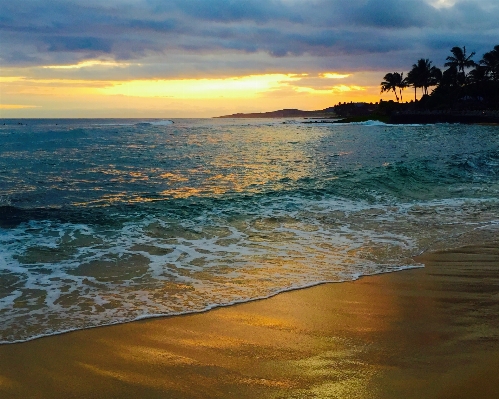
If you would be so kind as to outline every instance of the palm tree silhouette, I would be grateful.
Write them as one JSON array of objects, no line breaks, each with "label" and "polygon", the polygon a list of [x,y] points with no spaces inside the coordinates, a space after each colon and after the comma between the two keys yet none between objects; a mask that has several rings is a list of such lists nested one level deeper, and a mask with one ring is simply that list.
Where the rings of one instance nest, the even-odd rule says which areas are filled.
[{"label": "palm tree silhouette", "polygon": [[407,83],[407,78],[404,78],[403,73],[403,72],[399,74],[398,73],[394,73],[398,75],[396,78],[397,83],[396,86],[398,87],[400,96],[400,102],[403,102],[403,97],[402,92],[405,88],[409,86],[408,81]]},{"label": "palm tree silhouette", "polygon": [[464,73],[466,68],[470,68],[476,66],[476,63],[472,59],[476,52],[472,52],[468,57],[466,54],[466,47],[461,48],[456,46],[451,49],[452,56],[448,56],[445,60],[449,61],[445,63],[444,66],[449,67],[456,67],[458,71]]},{"label": "palm tree silhouette", "polygon": [[395,95],[397,102],[399,102],[399,98],[397,94],[398,83],[399,84],[401,80],[400,78],[400,74],[396,72],[392,73],[388,73],[384,76],[383,80],[384,79],[381,83],[381,93],[386,92],[393,91]]},{"label": "palm tree silhouette", "polygon": [[480,63],[486,70],[486,72],[490,78],[494,81],[499,81],[499,45],[495,45],[493,50],[484,54],[482,59]]},{"label": "palm tree silhouette", "polygon": [[474,85],[479,85],[489,81],[489,77],[487,73],[487,68],[483,66],[479,65],[476,68],[470,71],[466,78],[466,82],[469,84]]},{"label": "palm tree silhouette", "polygon": [[413,86],[415,90],[415,101],[417,101],[417,96],[416,92],[418,87],[422,88],[423,92],[423,95],[427,95],[429,87],[437,85],[440,81],[442,77],[442,73],[440,69],[432,65],[432,61],[428,59],[419,59],[416,64],[413,64],[412,69],[408,74],[406,81],[408,84]]},{"label": "palm tree silhouette", "polygon": [[466,77],[464,73],[458,71],[457,66],[452,66],[443,72],[442,77],[440,84],[441,85],[449,87],[462,87],[466,82]]}]

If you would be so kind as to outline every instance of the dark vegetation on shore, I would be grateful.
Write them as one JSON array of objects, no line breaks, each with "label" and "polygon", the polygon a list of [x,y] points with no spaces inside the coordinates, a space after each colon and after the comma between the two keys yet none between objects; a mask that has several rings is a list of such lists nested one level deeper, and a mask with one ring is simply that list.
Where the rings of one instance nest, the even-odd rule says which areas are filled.
[{"label": "dark vegetation on shore", "polygon": [[[484,54],[478,62],[473,59],[475,52],[468,54],[465,47],[453,47],[444,64],[445,70],[436,67],[431,60],[422,58],[415,63],[405,77],[403,72],[386,73],[381,84],[381,92],[393,92],[396,101],[381,101],[377,103],[341,103],[323,110],[311,111],[303,111],[291,109],[262,113],[228,115],[221,118],[246,118],[301,117],[320,120],[310,121],[310,123],[338,123],[361,122],[369,120],[377,120],[388,123],[499,123],[499,45],[495,45],[492,50]],[[403,102],[404,89],[414,88],[414,97],[409,101]]]},{"label": "dark vegetation on shore", "polygon": [[[432,64],[429,59],[419,59],[404,79],[403,73],[394,72],[386,74],[381,84],[381,93],[393,91],[398,103],[402,102],[403,89],[410,87],[414,87],[414,100],[418,102],[418,108],[432,110],[447,110],[451,109],[464,110],[488,109],[493,110],[499,110],[499,45],[496,45],[493,50],[485,53],[479,62],[474,62],[475,51],[468,55],[465,48],[453,47],[444,65],[447,69],[443,71]],[[417,101],[417,89],[422,90],[423,96]],[[430,95],[429,87],[436,87]]]},{"label": "dark vegetation on shore", "polygon": [[[475,52],[467,53],[466,48],[454,47],[450,51],[452,55],[447,56],[443,71],[437,67],[428,59],[419,59],[404,78],[404,73],[393,72],[385,75],[381,84],[381,92],[393,92],[397,101],[389,104],[380,105],[378,112],[390,116],[390,120],[395,123],[433,123],[437,122],[484,123],[499,123],[499,45],[496,45],[492,50],[484,54],[478,62],[473,59]],[[403,90],[410,87],[414,88],[414,101],[403,103]],[[418,101],[418,88],[423,94]],[[434,86],[433,92],[428,91]]]},{"label": "dark vegetation on shore", "polygon": [[[396,101],[381,101],[375,104],[359,103],[340,103],[334,107],[336,115],[342,119],[335,121],[319,121],[326,123],[338,123],[363,122],[369,120],[377,120],[387,123],[418,123],[476,123],[495,124],[499,123],[499,44],[485,54],[479,62],[474,62],[475,51],[467,55],[466,48],[453,47],[444,65],[447,69],[443,71],[437,67],[428,59],[419,59],[404,78],[404,73],[395,72],[386,74],[381,83],[381,92],[393,92]],[[403,102],[404,90],[410,87],[414,89],[414,98],[407,102]],[[418,100],[418,89],[422,94]],[[431,94],[429,88],[434,88]]]}]

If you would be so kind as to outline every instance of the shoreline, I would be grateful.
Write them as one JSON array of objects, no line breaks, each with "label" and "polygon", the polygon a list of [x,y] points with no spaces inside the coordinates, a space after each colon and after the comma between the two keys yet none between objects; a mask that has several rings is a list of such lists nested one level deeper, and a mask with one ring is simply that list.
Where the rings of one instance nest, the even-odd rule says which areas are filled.
[{"label": "shoreline", "polygon": [[466,115],[439,113],[428,114],[424,113],[416,113],[412,114],[393,114],[389,116],[383,115],[372,115],[357,117],[336,118],[329,120],[326,118],[319,118],[315,121],[307,121],[303,123],[312,124],[319,123],[326,124],[336,124],[359,123],[370,121],[375,121],[393,125],[402,125],[449,124],[482,125],[494,126],[499,125],[499,117],[496,116]]},{"label": "shoreline", "polygon": [[448,110],[440,111],[414,111],[398,111],[386,113],[381,113],[375,112],[361,115],[329,117],[306,118],[307,119],[316,119],[303,123],[329,123],[336,124],[355,123],[371,121],[376,121],[392,125],[410,125],[433,124],[460,124],[483,125],[490,125],[494,126],[499,124],[499,112],[490,110],[474,111],[452,111]]},{"label": "shoreline", "polygon": [[499,365],[499,292],[499,247],[495,243],[425,254],[415,258],[427,267],[366,277],[340,284],[328,283],[278,294],[270,298],[219,308],[196,314],[156,318],[105,327],[77,331],[16,344],[0,346],[0,397],[5,398],[121,397],[216,398],[286,398],[290,397],[409,398],[493,398],[499,381],[495,371]]},{"label": "shoreline", "polygon": [[[395,270],[363,275],[359,276],[352,280],[330,281],[322,281],[302,286],[285,288],[267,296],[253,298],[222,304],[211,305],[204,309],[188,311],[183,313],[161,314],[157,314],[142,316],[130,320],[113,322],[80,328],[76,328],[38,335],[29,338],[12,341],[0,341],[0,347],[7,345],[15,345],[27,343],[37,340],[94,329],[105,328],[132,323],[148,321],[157,319],[182,317],[187,316],[192,316],[222,309],[251,303],[271,299],[279,295],[312,288],[324,285],[334,284],[351,283],[359,280],[363,278],[383,275],[417,269],[424,268],[424,264],[417,264],[412,266],[401,267]],[[413,258],[420,256],[416,254]]]}]

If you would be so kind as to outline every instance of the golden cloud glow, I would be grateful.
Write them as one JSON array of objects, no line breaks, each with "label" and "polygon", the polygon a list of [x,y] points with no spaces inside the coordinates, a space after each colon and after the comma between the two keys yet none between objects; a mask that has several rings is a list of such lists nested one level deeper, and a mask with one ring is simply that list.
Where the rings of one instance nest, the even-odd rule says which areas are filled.
[{"label": "golden cloud glow", "polygon": [[[91,67],[98,66],[124,67],[132,65],[131,63],[121,63],[113,61],[88,60],[90,61],[84,61],[77,64],[69,65],[56,65],[44,66],[41,68],[48,69],[78,69]],[[141,64],[136,64],[139,65]]]},{"label": "golden cloud glow", "polygon": [[320,75],[321,77],[329,79],[343,79],[348,77],[352,75],[351,74],[347,74],[329,73],[324,73]]},{"label": "golden cloud glow", "polygon": [[333,86],[331,89],[331,91],[336,92],[345,92],[358,91],[362,91],[367,90],[363,87],[354,85],[339,85],[337,86]]},{"label": "golden cloud glow", "polygon": [[299,75],[273,74],[267,75],[255,75],[240,77],[221,79],[194,79],[172,80],[135,80],[127,82],[117,83],[111,86],[100,89],[101,93],[109,95],[120,95],[142,97],[168,97],[178,99],[191,99],[228,98],[249,98],[256,97],[264,92],[274,90],[286,85],[290,82],[300,79]]},{"label": "golden cloud glow", "polygon": [[5,76],[7,77],[0,77],[0,83],[10,83],[23,81],[26,78],[17,76],[11,77]]},{"label": "golden cloud glow", "polygon": [[[45,79],[22,77],[4,77],[0,79],[0,90],[2,94],[9,97],[10,101],[23,102],[31,102],[28,96],[50,96],[54,98],[59,97],[64,97],[82,95],[93,95],[97,94],[96,89],[100,87],[111,86],[115,82],[93,80],[73,79]],[[12,96],[24,96],[23,100],[12,100]]]},{"label": "golden cloud glow", "polygon": [[0,104],[0,109],[17,109],[32,108],[36,108],[41,106],[31,105],[13,104]]},{"label": "golden cloud glow", "polygon": [[316,89],[308,87],[297,87],[295,90],[300,93],[321,94],[342,93],[358,91],[364,91],[367,89],[364,87],[353,85],[337,85],[331,87],[327,89]]}]

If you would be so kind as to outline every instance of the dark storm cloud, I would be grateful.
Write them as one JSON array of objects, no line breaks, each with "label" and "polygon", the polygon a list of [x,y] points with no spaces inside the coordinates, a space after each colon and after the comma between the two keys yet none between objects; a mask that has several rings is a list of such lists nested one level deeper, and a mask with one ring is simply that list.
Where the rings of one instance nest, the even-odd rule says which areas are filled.
[{"label": "dark storm cloud", "polygon": [[275,18],[280,14],[276,8],[277,2],[256,0],[252,1],[228,0],[173,0],[168,2],[160,1],[149,2],[154,6],[155,11],[168,12],[174,9],[178,10],[192,18],[218,22],[232,22],[245,21],[249,20],[263,23]]},{"label": "dark storm cloud", "polygon": [[[350,68],[361,59],[366,68],[375,69],[386,65],[388,56],[392,63],[413,63],[417,57],[444,58],[451,47],[465,45],[480,55],[499,42],[499,5],[496,0],[457,1],[455,5],[438,9],[423,0],[172,0],[119,0],[97,1],[55,0],[51,1],[27,0],[0,0],[0,61],[3,66],[47,65],[76,62],[99,57],[140,62],[144,57],[161,56],[166,64],[173,56],[186,53],[194,57],[217,53],[224,55],[267,53],[285,68],[287,64],[292,69],[298,58],[307,56],[318,65],[323,65],[322,58],[328,58],[330,67],[338,68]],[[254,63],[261,68],[261,58]],[[199,65],[200,69],[207,69],[207,65]]]},{"label": "dark storm cloud", "polygon": [[52,52],[72,52],[89,51],[93,53],[110,53],[112,46],[111,40],[94,37],[72,37],[57,36],[53,37],[48,37],[47,40],[48,44],[47,51]]},{"label": "dark storm cloud", "polygon": [[420,0],[369,0],[365,4],[354,11],[352,18],[353,23],[375,27],[398,28],[406,28],[415,27],[422,28],[434,24],[436,19],[438,19],[438,12],[432,7]]}]

